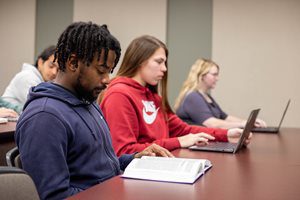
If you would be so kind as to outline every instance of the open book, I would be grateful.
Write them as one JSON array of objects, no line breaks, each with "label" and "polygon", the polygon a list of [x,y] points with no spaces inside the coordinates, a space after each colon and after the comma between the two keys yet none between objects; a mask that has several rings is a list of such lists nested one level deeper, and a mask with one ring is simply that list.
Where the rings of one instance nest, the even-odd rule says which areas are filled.
[{"label": "open book", "polygon": [[142,179],[160,181],[172,182],[185,183],[194,183],[200,176],[204,174],[205,171],[209,169],[212,165],[209,160],[203,159],[196,159],[178,158],[156,157],[143,156],[142,158],[136,158],[128,165],[123,174],[122,177],[129,178],[138,179]]}]

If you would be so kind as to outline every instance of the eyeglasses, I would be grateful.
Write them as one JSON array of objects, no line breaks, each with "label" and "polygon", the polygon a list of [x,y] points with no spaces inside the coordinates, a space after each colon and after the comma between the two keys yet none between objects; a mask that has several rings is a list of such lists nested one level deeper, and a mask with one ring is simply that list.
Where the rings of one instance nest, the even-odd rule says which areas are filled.
[{"label": "eyeglasses", "polygon": [[207,73],[215,77],[218,77],[219,75],[218,71],[217,73]]}]

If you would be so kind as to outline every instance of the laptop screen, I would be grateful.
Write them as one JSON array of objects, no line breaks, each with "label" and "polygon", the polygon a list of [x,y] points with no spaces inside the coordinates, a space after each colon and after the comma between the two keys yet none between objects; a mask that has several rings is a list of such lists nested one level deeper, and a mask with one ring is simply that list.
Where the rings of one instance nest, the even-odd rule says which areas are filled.
[{"label": "laptop screen", "polygon": [[278,129],[280,128],[284,118],[289,106],[291,100],[289,99],[283,114],[279,124]]},{"label": "laptop screen", "polygon": [[234,153],[241,148],[244,143],[244,142],[249,136],[251,131],[254,126],[257,116],[260,110],[261,109],[257,109],[253,110],[250,114],[250,116],[249,116],[245,127],[238,142],[237,146]]}]

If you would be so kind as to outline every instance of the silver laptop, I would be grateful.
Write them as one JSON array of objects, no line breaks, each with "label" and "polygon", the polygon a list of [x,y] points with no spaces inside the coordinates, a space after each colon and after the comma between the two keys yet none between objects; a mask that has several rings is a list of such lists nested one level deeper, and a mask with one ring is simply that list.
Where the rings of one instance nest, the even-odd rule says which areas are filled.
[{"label": "silver laptop", "polygon": [[280,121],[278,125],[279,126],[273,127],[254,127],[252,130],[252,132],[256,132],[269,133],[278,133],[280,129],[282,123],[287,111],[290,104],[290,98],[287,103],[286,107],[284,111]]},{"label": "silver laptop", "polygon": [[237,143],[223,142],[209,142],[209,144],[204,146],[197,146],[195,145],[188,148],[191,150],[210,151],[216,152],[220,152],[235,153],[240,149],[241,149],[244,143],[244,142],[248,137],[253,127],[260,109],[256,109],[252,111],[251,112],[249,116],[245,127]]}]

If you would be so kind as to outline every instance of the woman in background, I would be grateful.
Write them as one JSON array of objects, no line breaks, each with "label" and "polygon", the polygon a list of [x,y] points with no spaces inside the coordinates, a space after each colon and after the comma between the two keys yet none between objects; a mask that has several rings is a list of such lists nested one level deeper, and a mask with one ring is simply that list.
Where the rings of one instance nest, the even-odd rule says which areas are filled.
[{"label": "woman in background", "polygon": [[[175,106],[174,107],[177,115],[183,120],[191,124],[195,124],[202,125],[207,127],[228,128],[244,127],[247,121],[231,115],[226,114],[220,107],[214,99],[210,94],[212,89],[214,89],[218,80],[219,76],[219,66],[211,60],[205,59],[198,59],[192,66],[190,70],[189,74],[186,80],[183,85],[178,97],[175,102]],[[261,127],[265,127],[266,123],[258,118],[254,126]]]}]

